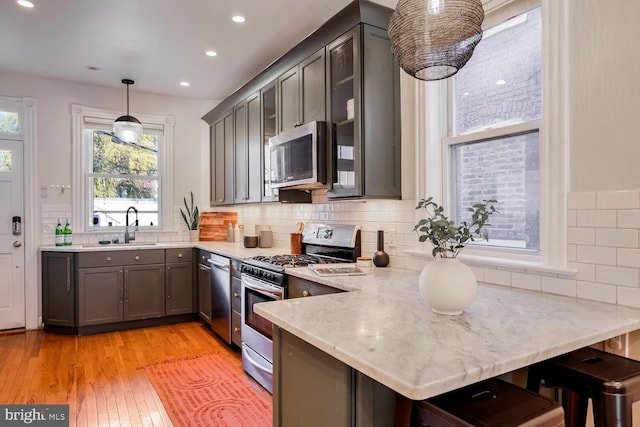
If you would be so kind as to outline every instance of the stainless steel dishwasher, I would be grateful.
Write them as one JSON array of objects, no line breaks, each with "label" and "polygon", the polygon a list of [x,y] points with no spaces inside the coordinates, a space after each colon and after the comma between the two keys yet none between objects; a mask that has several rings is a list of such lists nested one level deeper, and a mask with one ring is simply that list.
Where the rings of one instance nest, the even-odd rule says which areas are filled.
[{"label": "stainless steel dishwasher", "polygon": [[231,298],[230,290],[231,286],[230,263],[230,259],[212,253],[208,261],[212,268],[211,271],[211,328],[226,342],[231,345],[231,323],[230,319],[231,311]]}]

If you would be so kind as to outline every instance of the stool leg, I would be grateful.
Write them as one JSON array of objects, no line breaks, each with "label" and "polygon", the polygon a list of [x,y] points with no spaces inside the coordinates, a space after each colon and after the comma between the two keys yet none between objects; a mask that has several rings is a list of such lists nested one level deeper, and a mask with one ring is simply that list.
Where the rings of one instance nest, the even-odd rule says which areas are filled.
[{"label": "stool leg", "polygon": [[624,395],[601,393],[594,395],[594,422],[596,427],[633,427],[632,414],[632,401]]},{"label": "stool leg", "polygon": [[566,427],[585,427],[588,408],[588,399],[587,395],[569,390],[563,388],[562,393],[562,404],[565,416],[565,423]]},{"label": "stool leg", "polygon": [[541,379],[542,379],[540,370],[535,365],[528,368],[527,377],[526,389],[537,393],[539,392]]}]

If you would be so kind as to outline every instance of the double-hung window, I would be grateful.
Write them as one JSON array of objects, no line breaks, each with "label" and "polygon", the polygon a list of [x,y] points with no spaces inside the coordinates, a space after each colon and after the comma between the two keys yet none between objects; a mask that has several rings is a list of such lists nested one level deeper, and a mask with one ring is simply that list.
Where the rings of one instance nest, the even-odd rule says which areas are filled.
[{"label": "double-hung window", "polygon": [[112,126],[117,114],[101,110],[78,106],[74,106],[74,122],[78,130],[78,140],[74,146],[76,172],[73,186],[80,189],[74,200],[74,219],[84,231],[106,231],[125,226],[127,210],[131,207],[136,208],[137,214],[132,209],[129,216],[130,226],[137,219],[140,228],[157,230],[171,227],[169,174],[171,170],[168,155],[170,149],[172,128],[164,117],[148,116],[139,116],[144,128],[142,136],[134,142],[128,143],[113,136]]},{"label": "double-hung window", "polygon": [[542,54],[541,9],[539,5],[485,29],[482,39],[469,62],[448,83],[448,118],[447,135],[442,141],[444,148],[444,178],[450,213],[457,223],[469,219],[468,207],[483,200],[496,199],[500,213],[491,217],[490,238],[488,242],[477,239],[473,246],[488,246],[500,251],[506,250],[537,255],[541,248],[540,132],[542,120]]}]

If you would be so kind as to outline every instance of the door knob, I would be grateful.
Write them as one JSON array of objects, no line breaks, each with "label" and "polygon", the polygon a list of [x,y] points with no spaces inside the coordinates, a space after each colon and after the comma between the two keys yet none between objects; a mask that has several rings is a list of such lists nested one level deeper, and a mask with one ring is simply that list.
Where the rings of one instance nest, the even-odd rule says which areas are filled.
[{"label": "door knob", "polygon": [[21,246],[23,244],[19,241],[14,241],[13,244],[13,246],[17,248]]}]

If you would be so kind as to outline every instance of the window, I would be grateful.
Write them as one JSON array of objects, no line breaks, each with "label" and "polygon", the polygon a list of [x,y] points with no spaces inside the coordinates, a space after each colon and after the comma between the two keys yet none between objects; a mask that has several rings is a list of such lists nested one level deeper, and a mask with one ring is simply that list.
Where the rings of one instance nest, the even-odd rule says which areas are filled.
[{"label": "window", "polygon": [[0,150],[0,172],[11,172],[12,170],[12,151],[4,150]]},{"label": "window", "polygon": [[16,134],[20,133],[19,112],[4,111],[0,111],[0,133],[5,133]]},{"label": "window", "polygon": [[171,183],[172,118],[166,117],[135,115],[143,122],[144,133],[136,142],[128,143],[112,137],[112,124],[118,113],[74,105],[74,181],[74,204],[74,226],[85,231],[111,231],[115,227],[125,227],[127,210],[133,206],[138,213],[131,211],[129,216],[130,226],[137,218],[140,229],[172,229],[171,205]]},{"label": "window", "polygon": [[542,104],[541,51],[541,8],[537,7],[487,29],[469,62],[449,82],[449,131],[444,143],[447,148],[448,162],[445,166],[451,214],[457,222],[470,219],[466,208],[482,200],[497,199],[500,214],[491,218],[490,241],[476,241],[475,246],[484,245],[537,252],[541,249],[540,214],[540,131]]}]

